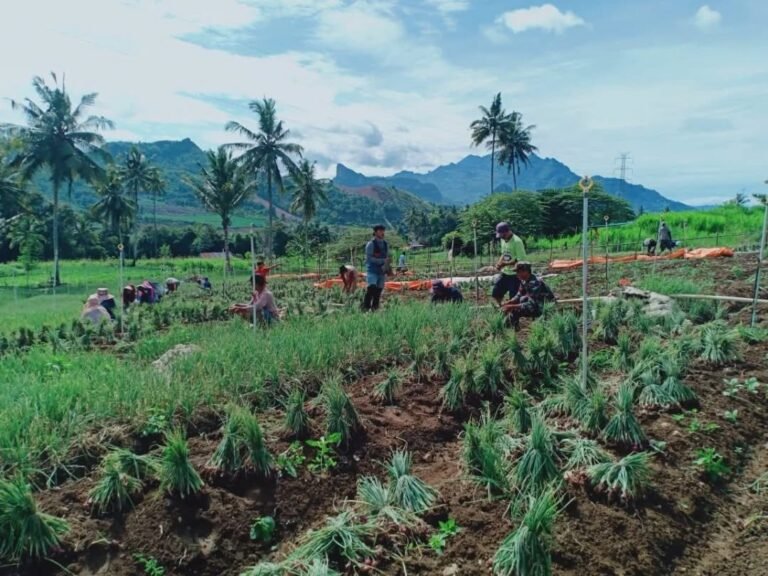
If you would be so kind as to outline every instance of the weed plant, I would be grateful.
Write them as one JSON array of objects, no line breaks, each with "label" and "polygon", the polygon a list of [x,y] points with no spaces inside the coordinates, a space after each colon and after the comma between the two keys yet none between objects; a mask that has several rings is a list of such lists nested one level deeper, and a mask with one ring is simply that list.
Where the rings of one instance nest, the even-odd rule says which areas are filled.
[{"label": "weed plant", "polygon": [[595,440],[586,438],[577,437],[563,439],[563,450],[568,457],[565,467],[566,470],[572,470],[585,469],[591,466],[610,461],[610,455],[604,450],[600,446]]},{"label": "weed plant", "polygon": [[526,443],[525,451],[517,463],[515,471],[516,484],[518,489],[524,494],[531,496],[537,496],[552,482],[558,477],[559,473],[556,461],[555,443],[550,429],[541,417],[537,416],[533,418],[531,430]]},{"label": "weed plant", "polygon": [[603,436],[606,440],[630,447],[644,446],[647,442],[647,438],[634,413],[634,394],[632,386],[623,382],[617,391],[614,403],[615,412],[604,429]]},{"label": "weed plant", "polygon": [[377,478],[372,476],[367,476],[359,479],[357,485],[357,494],[356,498],[365,514],[373,518],[383,517],[398,526],[412,526],[415,521],[415,515],[397,506],[393,501],[394,493]]},{"label": "weed plant", "polygon": [[59,545],[61,537],[69,531],[69,526],[65,520],[47,514],[39,510],[29,485],[21,479],[11,480],[0,479],[0,560],[15,562],[28,558],[40,558],[46,556],[51,550]]},{"label": "weed plant", "polygon": [[503,346],[499,343],[492,343],[485,346],[479,356],[477,364],[477,369],[472,384],[473,392],[484,398],[493,398],[500,390],[506,386],[507,382],[504,372],[503,353]]},{"label": "weed plant", "polygon": [[273,459],[265,444],[262,431],[256,417],[248,410],[241,407],[235,406],[230,409],[224,426],[221,440],[210,460],[210,466],[229,474],[235,474],[245,471],[252,471],[263,477],[269,476],[273,470]]},{"label": "weed plant", "polygon": [[616,346],[614,350],[613,361],[613,365],[616,370],[625,372],[630,370],[633,364],[632,355],[632,342],[631,337],[628,332],[622,332],[618,335]]},{"label": "weed plant", "polygon": [[466,465],[474,480],[488,491],[489,496],[507,494],[510,488],[509,483],[511,464],[504,453],[503,446],[506,435],[502,425],[485,414],[479,423],[469,423],[465,425],[463,445],[463,457]]},{"label": "weed plant", "polygon": [[539,496],[530,500],[530,504],[519,527],[505,538],[493,559],[493,571],[496,576],[520,576],[524,575],[539,576],[552,576],[552,564],[550,551],[552,540],[552,532],[555,520],[559,512],[559,502],[555,494],[555,490],[550,488],[541,492]]},{"label": "weed plant", "polygon": [[616,344],[620,333],[621,328],[625,323],[629,310],[629,308],[625,300],[619,298],[599,307],[597,311],[597,317],[598,321],[596,329],[596,334],[601,341],[610,344]]},{"label": "weed plant", "polygon": [[373,394],[374,399],[379,402],[390,405],[394,404],[397,396],[402,387],[403,379],[402,375],[398,369],[392,369],[382,381],[376,385]]},{"label": "weed plant", "polygon": [[714,366],[721,366],[727,363],[738,359],[739,355],[738,347],[735,335],[724,322],[713,322],[703,327],[701,335],[701,358],[707,362]]},{"label": "weed plant", "polygon": [[143,484],[139,478],[126,472],[114,453],[107,456],[102,464],[99,481],[89,493],[89,499],[97,513],[104,514],[111,511],[121,512],[133,506],[133,498],[142,492]]},{"label": "weed plant", "polygon": [[587,472],[591,482],[598,488],[604,490],[613,495],[619,495],[623,501],[634,500],[640,496],[649,483],[651,471],[649,462],[650,458],[648,452],[638,452],[629,455],[616,462],[605,462],[596,464],[590,467]]},{"label": "weed plant", "polygon": [[356,433],[362,428],[357,411],[348,395],[345,391],[339,378],[332,378],[323,386],[322,397],[325,409],[326,423],[326,435],[339,434],[342,445],[349,447]]},{"label": "weed plant", "polygon": [[182,431],[177,430],[167,434],[160,462],[160,485],[162,490],[183,498],[196,494],[203,488],[203,482],[200,476],[191,463],[189,447]]},{"label": "weed plant", "polygon": [[309,563],[318,560],[323,561],[327,558],[337,559],[343,564],[350,563],[354,565],[360,563],[365,557],[372,556],[375,551],[365,542],[374,535],[375,525],[368,521],[360,522],[352,511],[347,510],[327,520],[324,526],[316,530],[311,530],[303,536],[298,547],[289,558]]},{"label": "weed plant", "polygon": [[456,359],[452,367],[449,379],[440,391],[443,407],[451,412],[455,412],[461,409],[464,405],[467,397],[471,391],[475,389],[475,380],[477,369],[474,358],[470,356],[460,358]]},{"label": "weed plant", "polygon": [[520,434],[527,434],[530,430],[532,421],[531,410],[531,400],[524,390],[518,388],[511,391],[504,400],[504,409],[505,417],[515,431]]},{"label": "weed plant", "polygon": [[302,387],[296,386],[291,391],[285,403],[285,429],[292,437],[300,439],[304,438],[308,435],[310,426],[309,419],[305,406],[306,400],[306,392]]},{"label": "weed plant", "polygon": [[411,455],[402,449],[394,452],[387,466],[387,470],[391,495],[391,501],[398,507],[416,514],[420,514],[431,508],[438,496],[438,492],[419,478],[413,475],[411,471],[412,463]]}]

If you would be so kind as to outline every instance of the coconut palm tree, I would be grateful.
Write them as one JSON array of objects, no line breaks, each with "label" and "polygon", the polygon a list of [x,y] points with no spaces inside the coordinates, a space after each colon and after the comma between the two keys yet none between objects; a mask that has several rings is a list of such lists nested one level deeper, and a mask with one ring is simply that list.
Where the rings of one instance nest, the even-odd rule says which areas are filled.
[{"label": "coconut palm tree", "polygon": [[509,121],[504,124],[499,134],[499,144],[501,148],[498,159],[499,164],[507,167],[508,173],[512,172],[514,189],[517,190],[517,182],[516,177],[520,171],[521,165],[528,165],[530,161],[529,156],[539,150],[532,143],[531,131],[536,127],[534,125],[524,126],[522,122],[522,115],[514,110],[508,117]]},{"label": "coconut palm tree", "polygon": [[22,193],[22,187],[18,172],[11,167],[0,157],[0,217],[10,217],[15,216],[19,212]]},{"label": "coconut palm tree", "polygon": [[277,186],[279,192],[284,192],[284,186],[281,166],[290,173],[298,171],[293,157],[301,157],[303,150],[300,145],[288,142],[290,131],[285,128],[282,121],[278,121],[275,100],[265,98],[260,101],[252,101],[248,107],[258,115],[259,131],[254,132],[236,121],[228,122],[225,130],[237,133],[248,139],[248,142],[227,144],[226,148],[243,152],[239,159],[250,172],[266,177],[269,213],[268,217],[267,256],[271,258],[273,251],[273,220],[274,216],[273,199],[273,185]]},{"label": "coconut palm tree", "polygon": [[154,168],[151,181],[148,190],[151,193],[153,201],[153,256],[157,257],[158,253],[157,210],[157,199],[165,194],[167,184],[159,168]]},{"label": "coconut palm tree", "polygon": [[110,166],[107,171],[105,178],[95,188],[99,199],[91,208],[93,214],[103,222],[110,232],[118,236],[121,244],[123,240],[123,235],[129,231],[138,208],[130,196],[126,194],[120,170]]},{"label": "coconut palm tree", "polygon": [[95,104],[97,93],[83,95],[78,105],[74,107],[65,86],[64,80],[59,84],[56,74],[52,74],[53,86],[48,86],[42,78],[35,77],[32,84],[40,102],[27,98],[23,102],[11,101],[12,107],[22,112],[26,119],[26,126],[7,124],[0,126],[0,131],[19,138],[23,150],[14,158],[14,165],[20,169],[22,178],[27,180],[44,168],[48,170],[53,189],[53,252],[54,260],[53,285],[60,285],[59,254],[59,194],[62,184],[71,182],[77,177],[92,183],[103,175],[103,169],[94,160],[94,156],[106,159],[108,155],[102,148],[105,139],[95,131],[113,128],[113,123],[102,116],[86,115],[87,111]]},{"label": "coconut palm tree", "polygon": [[472,142],[475,146],[479,146],[484,143],[491,149],[491,194],[494,190],[494,179],[495,153],[500,133],[505,129],[510,120],[502,107],[501,93],[498,93],[494,98],[490,108],[483,106],[478,107],[482,114],[481,118],[474,121],[470,124]]},{"label": "coconut palm tree", "polygon": [[130,194],[137,211],[136,217],[133,222],[132,237],[133,235],[132,248],[133,264],[135,265],[137,257],[137,228],[140,218],[139,194],[150,192],[158,185],[159,173],[158,169],[150,164],[145,155],[134,145],[130,150],[123,164],[119,169],[119,173],[125,188]]},{"label": "coconut palm tree", "polygon": [[231,265],[229,249],[229,229],[233,212],[247,199],[253,189],[253,180],[248,179],[245,170],[223,146],[219,150],[206,152],[208,167],[201,166],[200,178],[190,178],[184,179],[208,210],[220,216],[224,239],[224,247],[227,271],[231,271]]},{"label": "coconut palm tree", "polygon": [[301,213],[305,226],[316,216],[318,202],[327,202],[327,182],[320,180],[315,177],[315,164],[311,163],[307,160],[302,160],[299,164],[296,171],[293,175],[287,190],[291,197],[291,201],[290,210],[295,213]]}]

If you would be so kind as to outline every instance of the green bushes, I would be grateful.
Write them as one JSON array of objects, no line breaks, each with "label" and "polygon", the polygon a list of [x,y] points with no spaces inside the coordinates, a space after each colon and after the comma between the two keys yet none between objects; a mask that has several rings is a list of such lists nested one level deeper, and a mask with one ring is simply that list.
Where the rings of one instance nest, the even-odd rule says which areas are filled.
[{"label": "green bushes", "polygon": [[253,472],[263,477],[271,475],[273,468],[273,459],[266,447],[260,425],[254,415],[244,408],[238,407],[232,407],[229,411],[222,433],[222,438],[210,460],[211,466],[225,473],[234,474],[242,472]]},{"label": "green bushes", "polygon": [[189,449],[185,436],[179,430],[167,434],[160,462],[160,485],[162,490],[182,498],[194,495],[202,489],[203,482],[200,476],[191,463]]}]

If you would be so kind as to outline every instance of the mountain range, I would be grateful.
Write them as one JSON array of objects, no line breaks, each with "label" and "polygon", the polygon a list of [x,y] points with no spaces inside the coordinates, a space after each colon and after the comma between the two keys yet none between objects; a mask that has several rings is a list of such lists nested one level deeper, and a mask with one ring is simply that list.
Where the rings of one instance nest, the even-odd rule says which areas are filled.
[{"label": "mountain range", "polygon": [[[348,186],[386,185],[404,189],[427,201],[435,203],[464,205],[473,203],[488,194],[490,181],[490,156],[470,155],[456,163],[440,166],[429,172],[423,174],[407,171],[403,171],[387,177],[367,177],[338,163],[334,180],[336,184]],[[558,160],[531,155],[529,165],[522,167],[517,177],[517,189],[537,191],[548,189],[560,189],[572,186],[579,180],[579,176]],[[600,183],[607,193],[627,200],[636,211],[686,210],[690,206],[668,199],[655,190],[614,178],[595,176],[595,181]],[[513,176],[501,167],[496,167],[494,192],[513,192]]]},{"label": "mountain range", "polygon": [[[393,221],[401,219],[407,211],[413,208],[423,210],[434,204],[465,206],[487,196],[490,179],[490,156],[469,155],[458,162],[440,166],[426,173],[402,171],[391,176],[366,176],[341,164],[337,165],[329,195],[329,204],[319,206],[318,219],[329,224],[367,224],[371,221]],[[206,161],[205,152],[190,139],[178,141],[161,141],[145,143],[111,142],[105,146],[117,163],[121,161],[132,146],[136,145],[149,161],[163,171],[167,184],[166,193],[158,207],[158,214],[198,213],[201,206],[182,177],[197,174]],[[580,177],[559,160],[533,155],[528,166],[523,166],[517,178],[518,189],[535,191],[571,187]],[[614,178],[595,177],[606,192],[627,200],[635,210],[656,211],[689,209],[686,205],[666,198],[654,190]],[[75,204],[85,207],[94,202],[93,192],[84,184],[76,181],[72,199]],[[512,175],[498,166],[495,173],[495,192],[513,191]],[[250,201],[244,212],[266,212],[266,190],[260,190],[257,197]],[[289,200],[286,196],[275,195],[278,218],[291,218],[287,211]],[[50,183],[41,176],[35,183],[42,192],[50,194]]]}]

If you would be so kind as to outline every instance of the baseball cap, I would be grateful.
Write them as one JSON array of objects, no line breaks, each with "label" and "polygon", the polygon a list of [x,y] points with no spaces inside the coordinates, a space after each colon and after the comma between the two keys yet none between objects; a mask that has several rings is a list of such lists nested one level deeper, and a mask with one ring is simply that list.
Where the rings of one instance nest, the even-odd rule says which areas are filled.
[{"label": "baseball cap", "polygon": [[506,222],[501,222],[496,225],[496,238],[501,238],[503,234],[507,233],[511,230],[510,225]]}]

